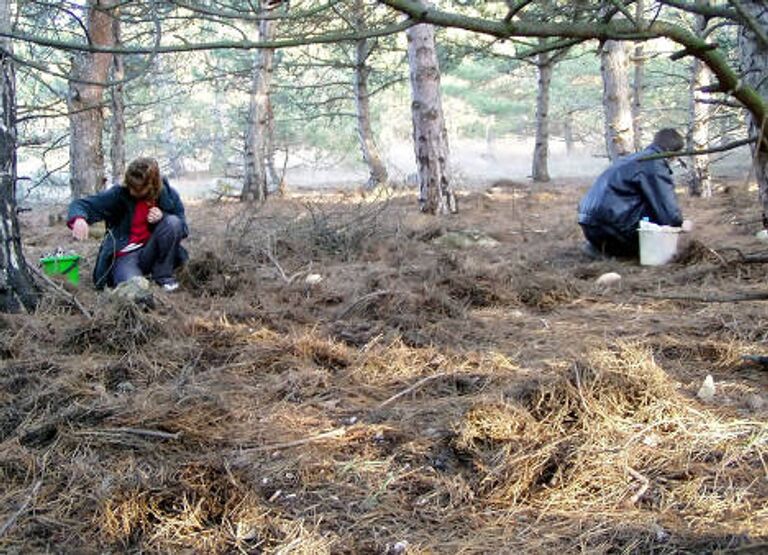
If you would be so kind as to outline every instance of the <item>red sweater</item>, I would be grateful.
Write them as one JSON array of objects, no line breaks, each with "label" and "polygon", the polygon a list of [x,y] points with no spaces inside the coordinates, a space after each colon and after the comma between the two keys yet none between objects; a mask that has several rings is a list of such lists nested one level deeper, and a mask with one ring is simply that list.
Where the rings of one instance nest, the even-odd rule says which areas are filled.
[{"label": "red sweater", "polygon": [[117,257],[128,253],[145,244],[151,236],[151,232],[147,218],[150,209],[154,204],[146,200],[137,200],[135,206],[130,231],[128,245],[122,250],[117,253]]}]

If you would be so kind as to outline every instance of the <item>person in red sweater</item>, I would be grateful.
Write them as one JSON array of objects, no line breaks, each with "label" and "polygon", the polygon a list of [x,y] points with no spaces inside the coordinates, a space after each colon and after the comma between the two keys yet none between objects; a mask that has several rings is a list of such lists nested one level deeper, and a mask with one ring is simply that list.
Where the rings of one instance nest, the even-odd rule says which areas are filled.
[{"label": "person in red sweater", "polygon": [[173,270],[189,258],[180,241],[188,235],[184,206],[178,194],[160,174],[158,162],[151,158],[138,158],[129,164],[122,184],[92,196],[74,200],[70,205],[68,224],[76,241],[88,238],[89,224],[99,221],[106,221],[107,233],[101,247],[94,270],[94,284],[99,288],[106,285],[113,286],[137,276],[148,275],[167,291],[173,291],[179,287]]}]

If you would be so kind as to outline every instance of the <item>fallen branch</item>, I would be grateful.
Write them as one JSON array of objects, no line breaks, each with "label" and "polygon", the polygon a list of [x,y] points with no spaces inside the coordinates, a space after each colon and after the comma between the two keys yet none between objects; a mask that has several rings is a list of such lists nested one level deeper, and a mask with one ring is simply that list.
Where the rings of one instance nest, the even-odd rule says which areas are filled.
[{"label": "fallen branch", "polygon": [[19,509],[13,514],[10,517],[0,528],[0,537],[2,537],[15,523],[18,518],[27,511],[29,505],[33,503],[42,484],[42,480],[38,480],[33,486],[29,495]]},{"label": "fallen branch", "polygon": [[704,302],[714,303],[737,302],[745,301],[768,300],[768,292],[755,292],[753,293],[742,293],[729,296],[706,296],[663,294],[637,293],[639,297],[667,300],[682,300]]},{"label": "fallen branch", "polygon": [[52,288],[64,297],[73,305],[85,315],[89,319],[93,318],[88,310],[79,302],[75,296],[67,291],[42,272],[41,272],[31,264],[26,264],[30,271],[45,282]]},{"label": "fallen branch", "polygon": [[379,410],[389,405],[398,399],[414,391],[428,382],[446,375],[446,372],[439,373],[428,376],[422,379],[391,397],[386,400],[377,406],[375,410]]},{"label": "fallen branch", "polygon": [[119,428],[103,428],[95,430],[84,430],[76,432],[77,435],[88,435],[111,434],[128,434],[163,439],[168,439],[175,440],[180,438],[183,433],[179,432],[171,433],[157,430],[134,428],[121,427]]}]

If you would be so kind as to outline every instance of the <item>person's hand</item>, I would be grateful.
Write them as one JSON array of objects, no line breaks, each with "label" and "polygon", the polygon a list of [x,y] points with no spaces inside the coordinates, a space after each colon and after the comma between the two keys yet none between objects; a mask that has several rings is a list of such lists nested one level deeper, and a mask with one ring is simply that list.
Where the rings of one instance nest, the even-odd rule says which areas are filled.
[{"label": "person's hand", "polygon": [[692,221],[688,219],[684,220],[681,227],[683,232],[690,232],[692,231],[694,226]]},{"label": "person's hand", "polygon": [[151,207],[148,213],[147,220],[150,224],[154,224],[160,221],[163,217],[163,212],[157,207]]},{"label": "person's hand", "polygon": [[89,226],[85,219],[81,218],[77,218],[72,225],[72,235],[75,240],[82,241],[87,239],[89,235]]}]

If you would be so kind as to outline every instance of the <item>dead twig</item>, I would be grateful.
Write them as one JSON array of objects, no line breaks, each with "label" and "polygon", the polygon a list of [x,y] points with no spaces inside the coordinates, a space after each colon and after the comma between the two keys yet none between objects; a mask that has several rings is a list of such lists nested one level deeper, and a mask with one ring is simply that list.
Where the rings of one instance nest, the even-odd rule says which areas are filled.
[{"label": "dead twig", "polygon": [[428,382],[447,375],[445,371],[425,377],[412,385],[389,398],[377,406],[375,410],[379,410],[391,404],[398,399],[414,391]]},{"label": "dead twig", "polygon": [[0,537],[4,536],[7,531],[13,526],[18,518],[27,511],[29,505],[33,503],[42,484],[42,479],[39,479],[33,486],[30,493],[17,511],[10,516],[8,520],[0,527]]},{"label": "dead twig", "polygon": [[289,276],[285,272],[277,259],[273,254],[270,249],[266,248],[262,250],[262,251],[267,258],[275,265],[282,279],[289,285],[298,277],[302,275],[307,274],[311,271],[312,267],[312,263],[310,261],[308,269],[304,270],[300,270]]},{"label": "dead twig", "polygon": [[629,499],[629,503],[634,506],[645,493],[649,487],[650,483],[649,479],[630,467],[626,467],[628,472],[635,480],[639,481],[641,485],[634,495]]},{"label": "dead twig", "polygon": [[339,314],[336,318],[336,320],[341,320],[363,303],[375,298],[389,294],[391,292],[388,290],[378,290],[367,294],[361,297],[355,301],[348,307]]},{"label": "dead twig", "polygon": [[28,268],[39,278],[43,280],[48,285],[65,298],[89,319],[92,319],[92,315],[77,299],[74,295],[68,292],[42,272],[37,269],[33,265],[27,264]]},{"label": "dead twig", "polygon": [[280,443],[242,449],[239,453],[270,451],[274,451],[299,446],[326,439],[342,437],[346,434],[346,427],[339,427],[316,435],[301,439]]}]

